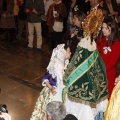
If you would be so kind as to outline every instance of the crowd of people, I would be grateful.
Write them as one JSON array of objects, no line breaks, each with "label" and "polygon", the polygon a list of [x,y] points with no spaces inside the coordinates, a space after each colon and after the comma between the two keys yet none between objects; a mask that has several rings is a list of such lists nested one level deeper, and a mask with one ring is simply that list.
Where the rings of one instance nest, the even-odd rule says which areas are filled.
[{"label": "crowd of people", "polygon": [[[15,35],[17,35],[17,40],[22,39],[22,31],[26,28],[27,33],[28,45],[28,49],[33,49],[34,47],[37,51],[41,51],[42,47],[42,38],[43,36],[51,51],[53,50],[49,64],[47,68],[47,71],[43,77],[42,84],[44,87],[41,91],[32,114],[30,120],[77,120],[117,120],[117,116],[120,114],[119,111],[120,111],[118,107],[120,102],[119,98],[120,92],[120,75],[117,79],[116,70],[116,65],[119,59],[120,55],[120,15],[119,6],[116,0],[70,0],[66,1],[58,0],[0,0],[0,13],[1,15],[0,20],[0,28],[3,28],[7,40],[11,41],[15,39]],[[34,33],[36,33],[37,39],[37,45],[33,47]],[[118,111],[116,115],[112,115],[111,112],[113,113],[117,108]],[[15,14],[15,10],[19,12]],[[116,104],[115,106],[112,104]]]}]

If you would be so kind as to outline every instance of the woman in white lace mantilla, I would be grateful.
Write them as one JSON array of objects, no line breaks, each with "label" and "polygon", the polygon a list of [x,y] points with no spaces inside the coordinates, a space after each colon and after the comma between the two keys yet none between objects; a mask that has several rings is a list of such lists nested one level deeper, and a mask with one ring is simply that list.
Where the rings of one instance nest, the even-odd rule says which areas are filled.
[{"label": "woman in white lace mantilla", "polygon": [[[42,81],[42,85],[45,87],[43,89],[40,93],[40,95],[37,100],[36,105],[33,112],[31,117],[30,120],[43,120],[46,114],[46,107],[49,102],[53,100],[55,100],[62,101],[58,99],[61,97],[57,98],[57,96],[61,96],[62,95],[59,92],[58,86],[59,86],[63,85],[63,81],[62,83],[64,71],[69,62],[70,54],[71,54],[70,49],[69,47],[65,46],[65,44],[59,44],[61,45],[57,45],[57,47],[53,50],[51,58],[49,64],[47,68],[47,71],[43,77]],[[58,95],[59,93],[60,95]]]}]

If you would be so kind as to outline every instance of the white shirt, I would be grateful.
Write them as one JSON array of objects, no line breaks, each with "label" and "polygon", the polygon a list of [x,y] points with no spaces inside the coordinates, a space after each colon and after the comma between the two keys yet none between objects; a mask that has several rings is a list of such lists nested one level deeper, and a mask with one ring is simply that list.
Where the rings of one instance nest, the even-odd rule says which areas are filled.
[{"label": "white shirt", "polygon": [[47,10],[48,12],[49,7],[53,2],[53,0],[44,0],[44,5],[45,11],[45,15],[47,15]]}]

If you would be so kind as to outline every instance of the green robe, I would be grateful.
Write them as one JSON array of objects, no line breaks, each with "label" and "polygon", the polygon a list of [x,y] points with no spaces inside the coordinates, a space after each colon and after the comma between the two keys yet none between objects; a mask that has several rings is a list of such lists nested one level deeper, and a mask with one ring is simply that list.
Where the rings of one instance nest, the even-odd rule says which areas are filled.
[{"label": "green robe", "polygon": [[74,55],[69,65],[68,66],[63,79],[64,83],[66,86],[63,90],[63,101],[65,101],[66,95],[67,93],[69,99],[76,102],[83,102],[90,105],[90,106],[94,106],[100,101],[103,99],[106,99],[108,95],[108,90],[106,72],[105,66],[102,59],[99,54],[97,49],[93,51],[88,51],[90,50],[78,46]]}]

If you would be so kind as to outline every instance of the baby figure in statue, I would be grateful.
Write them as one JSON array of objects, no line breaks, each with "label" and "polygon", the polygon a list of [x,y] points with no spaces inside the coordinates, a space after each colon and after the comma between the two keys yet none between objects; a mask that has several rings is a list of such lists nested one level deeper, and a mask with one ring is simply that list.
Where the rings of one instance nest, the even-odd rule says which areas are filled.
[{"label": "baby figure in statue", "polygon": [[[46,114],[46,108],[47,104],[53,100],[57,100],[58,99],[58,101],[62,101],[61,96],[60,92],[59,91],[58,86],[60,86],[60,88],[63,84],[63,79],[64,71],[66,68],[69,62],[70,56],[71,55],[70,48],[68,47],[64,44],[59,44],[55,49],[54,47],[52,54],[49,64],[47,68],[47,71],[43,77],[42,82],[42,84],[44,87],[40,93],[40,94],[37,100],[36,105],[33,112],[31,117],[30,120],[44,120],[44,118]],[[60,94],[60,95],[59,95],[56,94]],[[56,97],[58,96],[58,98]]]}]

